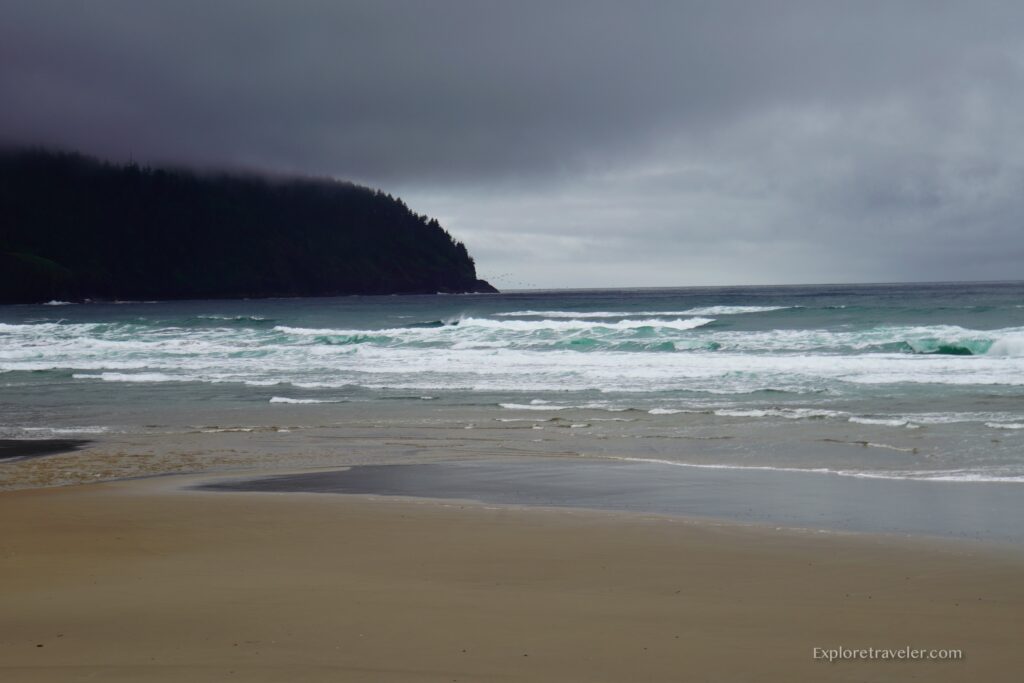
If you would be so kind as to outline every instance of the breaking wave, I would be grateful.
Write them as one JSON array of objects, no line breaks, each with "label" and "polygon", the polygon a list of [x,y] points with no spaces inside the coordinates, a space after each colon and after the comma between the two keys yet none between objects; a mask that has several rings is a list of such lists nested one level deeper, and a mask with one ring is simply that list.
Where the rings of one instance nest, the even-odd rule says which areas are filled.
[{"label": "breaking wave", "polygon": [[[0,323],[0,373],[52,371],[68,372],[75,380],[136,383],[185,382],[236,382],[256,386],[287,384],[298,387],[364,387],[374,389],[501,391],[697,392],[712,394],[740,394],[764,391],[840,396],[854,386],[905,384],[1024,386],[1024,327],[980,331],[949,325],[913,326],[877,325],[860,329],[735,329],[716,325],[712,316],[600,320],[577,317],[525,319],[467,316],[402,327],[325,327],[282,325],[263,315],[206,315],[194,317],[201,325],[137,318],[116,322],[53,322]],[[808,417],[786,413],[775,417]]]}]

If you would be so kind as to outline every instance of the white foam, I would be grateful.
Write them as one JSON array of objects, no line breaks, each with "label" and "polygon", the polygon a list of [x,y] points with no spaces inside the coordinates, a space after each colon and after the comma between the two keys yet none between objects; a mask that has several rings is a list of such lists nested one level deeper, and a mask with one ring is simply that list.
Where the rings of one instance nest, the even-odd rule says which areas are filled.
[{"label": "white foam", "polygon": [[[1024,356],[990,354],[978,356],[918,355],[908,353],[848,352],[852,348],[912,337],[981,334],[943,326],[878,329],[854,334],[819,330],[723,331],[698,326],[708,317],[653,322],[659,325],[680,321],[680,328],[587,326],[562,329],[550,325],[592,325],[586,321],[502,320],[466,318],[458,325],[435,328],[401,328],[393,330],[346,330],[279,327],[270,329],[213,327],[186,328],[137,323],[0,323],[0,372],[68,371],[78,378],[128,382],[236,382],[257,386],[288,385],[317,388],[359,387],[400,389],[427,394],[448,390],[499,392],[592,391],[609,393],[700,392],[722,395],[774,390],[806,394],[843,395],[861,386],[902,384],[1024,386]],[[637,352],[631,348],[682,347],[695,341],[721,344],[718,351]],[[1014,338],[1024,327],[984,332],[992,339]],[[1020,416],[992,416],[984,421],[1015,422]],[[321,340],[316,337],[343,335],[351,332],[354,340]],[[581,351],[567,346],[575,339],[590,339]],[[807,415],[779,413],[780,417],[803,417]],[[615,406],[593,404],[607,411]],[[628,325],[650,322],[632,320]]]},{"label": "white foam", "polygon": [[841,416],[845,413],[838,411],[823,409],[795,408],[740,409],[726,409],[713,410],[715,415],[730,417],[779,417],[789,419],[804,419],[827,418]]},{"label": "white foam", "polygon": [[633,316],[674,316],[689,315],[687,311],[636,311],[632,312],[620,311],[598,311],[594,312],[582,311],[568,311],[552,310],[546,311],[525,310],[521,311],[503,312],[493,314],[498,317],[536,317],[554,319],[590,319],[613,318],[627,318]]},{"label": "white foam", "polygon": [[517,410],[563,410],[571,406],[559,406],[547,404],[542,405],[530,404],[504,403],[499,403],[499,406],[506,409]]},{"label": "white foam", "polygon": [[97,374],[90,374],[78,373],[71,375],[76,379],[100,379],[104,381],[115,382],[127,382],[150,383],[192,381],[197,378],[178,376],[155,372],[131,373],[104,372]]},{"label": "white foam", "polygon": [[584,409],[603,410],[609,412],[625,412],[631,409],[630,408],[621,406],[613,405],[606,402],[590,402],[577,407]]},{"label": "white foam", "polygon": [[657,408],[652,409],[647,412],[652,415],[669,415],[687,412],[679,409]]},{"label": "white foam", "polygon": [[728,315],[769,312],[799,307],[791,306],[708,306],[676,311],[601,311],[525,310],[495,313],[496,317],[535,317],[556,319],[567,318],[585,319],[616,318],[625,318],[639,316],[671,316],[694,315]]},{"label": "white foam", "polygon": [[996,356],[1019,357],[1024,356],[1024,334],[1009,333],[998,337],[985,354],[989,356]]},{"label": "white foam", "polygon": [[42,304],[48,306],[59,306],[74,305],[73,302],[64,301],[58,300],[52,300]]},{"label": "white foam", "polygon": [[612,322],[599,322],[579,319],[557,320],[497,320],[467,317],[461,319],[455,324],[432,327],[389,328],[376,330],[325,328],[307,328],[287,326],[275,326],[272,330],[297,336],[334,337],[398,337],[410,340],[461,337],[477,332],[483,331],[520,333],[524,332],[596,330],[616,331],[635,330],[642,328],[655,328],[681,330],[694,329],[712,323],[713,319],[701,317],[671,320],[655,319],[635,319]]},{"label": "white foam", "polygon": [[862,445],[867,447],[911,453],[917,452],[917,449],[910,447],[901,447],[888,444],[884,444],[871,442],[867,442]]},{"label": "white foam", "polygon": [[1024,483],[1024,474],[1012,473],[1001,473],[994,471],[961,469],[947,470],[914,470],[908,471],[862,470],[840,470],[828,468],[807,468],[776,466],[756,466],[725,464],[686,463],[664,459],[606,456],[610,460],[656,464],[699,469],[751,471],[769,471],[774,472],[828,475],[857,478],[945,482],[959,482]]},{"label": "white foam", "polygon": [[797,308],[801,307],[789,306],[709,306],[689,309],[683,314],[692,315],[734,315],[743,314],[760,313]]},{"label": "white foam", "polygon": [[1015,430],[1024,429],[1024,423],[1006,423],[986,422],[985,426],[992,428],[998,429],[1011,430]]},{"label": "white foam", "polygon": [[[705,326],[715,320],[703,316],[684,319],[666,320],[655,318],[622,320],[615,322],[595,322],[591,320],[572,319],[564,320],[539,320],[535,321],[503,320],[499,321],[481,318],[467,318],[460,320],[458,327],[487,329],[502,331],[523,331],[530,332],[547,330],[562,331],[589,329],[620,331],[644,328],[655,328],[681,330],[689,330]],[[442,330],[447,328],[418,328],[423,329]]]},{"label": "white foam", "polygon": [[928,425],[938,425],[977,422],[1002,422],[1011,421],[1016,417],[1010,413],[992,412],[951,412],[947,413],[911,413],[902,417],[910,422]]},{"label": "white foam", "polygon": [[24,432],[33,433],[42,433],[55,435],[72,434],[96,434],[109,432],[109,428],[105,426],[82,426],[80,427],[67,427],[63,428],[53,427],[25,427],[21,428]]},{"label": "white foam", "polygon": [[238,315],[234,316],[222,315],[198,315],[197,319],[209,320],[232,321],[243,322],[241,321],[262,322],[268,321],[270,319],[256,315]]},{"label": "white foam", "polygon": [[430,336],[436,336],[439,331],[446,328],[397,328],[373,330],[359,329],[317,328],[309,328],[278,325],[273,327],[272,331],[300,337],[347,337],[355,339],[363,339],[367,341],[384,337],[390,335],[403,336],[408,340]]},{"label": "white foam", "polygon": [[1001,475],[983,471],[965,470],[925,471],[904,471],[898,472],[876,471],[840,471],[834,472],[842,476],[872,479],[885,479],[942,482],[1007,483],[1024,483],[1024,475],[1012,474]]},{"label": "white foam", "polygon": [[727,464],[688,463],[663,459],[620,456],[604,456],[608,459],[620,461],[646,463],[701,469],[728,470],[772,471],[785,472],[822,473],[830,473],[833,471],[826,468],[806,468],[763,466],[750,466]]},{"label": "white foam", "polygon": [[906,427],[910,425],[907,419],[872,418],[855,416],[851,416],[848,421],[852,423],[872,425],[899,427]]},{"label": "white foam", "polygon": [[294,398],[274,396],[269,401],[270,403],[293,404],[311,404],[334,403],[345,402],[341,400],[302,398]]}]

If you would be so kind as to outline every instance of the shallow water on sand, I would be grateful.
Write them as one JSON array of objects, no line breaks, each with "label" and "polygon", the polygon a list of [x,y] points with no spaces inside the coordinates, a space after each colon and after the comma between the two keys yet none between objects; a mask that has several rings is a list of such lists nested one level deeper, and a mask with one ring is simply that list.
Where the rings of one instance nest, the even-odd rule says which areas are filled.
[{"label": "shallow water on sand", "polygon": [[709,518],[819,530],[906,534],[1024,544],[1024,530],[1019,523],[1024,506],[1016,484],[1003,483],[981,487],[945,482],[838,478],[810,472],[795,473],[765,470],[677,467],[659,463],[595,461],[525,457],[410,464],[358,466],[344,471],[317,472],[210,483],[197,487],[205,490],[368,494],[469,500],[498,504],[584,508]]}]

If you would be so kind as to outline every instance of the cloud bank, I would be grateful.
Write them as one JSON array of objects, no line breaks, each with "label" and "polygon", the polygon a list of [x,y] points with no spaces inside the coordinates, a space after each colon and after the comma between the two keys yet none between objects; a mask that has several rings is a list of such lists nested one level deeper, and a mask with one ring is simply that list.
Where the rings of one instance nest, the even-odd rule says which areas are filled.
[{"label": "cloud bank", "polygon": [[400,193],[414,209],[435,215],[470,247],[482,274],[501,286],[602,286],[1021,278],[1024,264],[1024,68],[1023,11],[1017,3],[876,2],[494,2],[35,2],[0,5],[0,134],[8,142],[59,145],[114,159],[333,175]]}]

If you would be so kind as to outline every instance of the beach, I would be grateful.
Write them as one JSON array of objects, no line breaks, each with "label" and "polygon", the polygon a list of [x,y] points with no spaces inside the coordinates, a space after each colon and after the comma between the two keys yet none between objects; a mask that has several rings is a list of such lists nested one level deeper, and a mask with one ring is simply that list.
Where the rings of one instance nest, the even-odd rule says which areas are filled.
[{"label": "beach", "polygon": [[1024,157],[1017,128],[1024,127],[1024,3],[846,2],[393,2],[44,2],[0,0],[0,549],[0,683],[1016,683],[1024,681]]},{"label": "beach", "polygon": [[515,293],[482,297],[399,297],[5,307],[0,333],[0,679],[16,681],[488,681],[907,681],[1016,680],[1024,660],[1017,642],[1024,627],[1024,551],[1021,438],[1021,284],[797,287]]},{"label": "beach", "polygon": [[[650,515],[346,495],[205,492],[181,488],[210,479],[206,477],[171,477],[0,494],[1,582],[0,674],[11,681],[216,681],[357,680],[435,681],[922,680],[1014,681],[1024,660],[1017,643],[1024,617],[1023,556],[1012,549],[971,542],[787,530]],[[961,649],[964,659],[952,661],[815,660],[814,648],[902,648]]]}]

